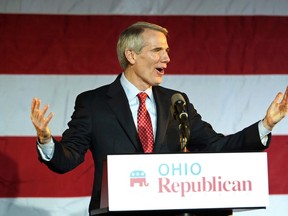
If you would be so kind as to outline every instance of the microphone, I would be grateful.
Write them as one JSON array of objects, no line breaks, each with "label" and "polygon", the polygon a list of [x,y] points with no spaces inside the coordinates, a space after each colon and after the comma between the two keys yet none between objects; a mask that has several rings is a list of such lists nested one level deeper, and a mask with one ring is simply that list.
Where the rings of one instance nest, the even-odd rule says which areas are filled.
[{"label": "microphone", "polygon": [[186,102],[184,98],[181,94],[177,93],[173,95],[172,94],[171,100],[172,104],[171,109],[172,114],[175,120],[177,120],[179,124],[180,140],[181,151],[183,152],[187,152],[187,148],[186,146],[190,135],[190,131],[188,118],[188,114],[186,108]]},{"label": "microphone", "polygon": [[172,114],[177,121],[182,124],[185,123],[188,119],[188,114],[186,110],[186,102],[184,98],[181,94],[177,93],[173,95],[172,94],[171,100],[172,104],[171,109]]}]

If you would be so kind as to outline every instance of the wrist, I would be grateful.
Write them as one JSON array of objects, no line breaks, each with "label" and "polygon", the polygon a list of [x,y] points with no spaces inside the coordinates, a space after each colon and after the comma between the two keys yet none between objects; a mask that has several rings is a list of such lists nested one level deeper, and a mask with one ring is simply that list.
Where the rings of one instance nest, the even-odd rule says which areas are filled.
[{"label": "wrist", "polygon": [[263,125],[267,130],[272,131],[272,130],[275,125],[273,122],[274,121],[269,121],[269,117],[268,119],[267,116],[262,120],[263,124]]},{"label": "wrist", "polygon": [[43,144],[47,144],[47,143],[51,142],[51,138],[52,138],[51,134],[45,135],[40,135],[38,134],[37,136],[39,143]]}]

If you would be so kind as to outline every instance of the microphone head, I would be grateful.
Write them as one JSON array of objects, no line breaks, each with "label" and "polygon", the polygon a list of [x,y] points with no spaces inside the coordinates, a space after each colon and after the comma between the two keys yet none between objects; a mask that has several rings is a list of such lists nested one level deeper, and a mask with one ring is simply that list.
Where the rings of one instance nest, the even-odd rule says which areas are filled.
[{"label": "microphone head", "polygon": [[186,104],[186,102],[183,96],[179,93],[175,93],[174,96],[173,94],[171,98],[172,106],[174,106],[176,102],[181,101],[185,106]]},{"label": "microphone head", "polygon": [[[171,112],[175,119],[177,120],[181,114],[184,110],[186,106],[186,102],[183,96],[179,93],[174,93],[176,94],[172,95],[171,100],[172,103],[171,108]],[[186,115],[186,112],[185,113]]]}]

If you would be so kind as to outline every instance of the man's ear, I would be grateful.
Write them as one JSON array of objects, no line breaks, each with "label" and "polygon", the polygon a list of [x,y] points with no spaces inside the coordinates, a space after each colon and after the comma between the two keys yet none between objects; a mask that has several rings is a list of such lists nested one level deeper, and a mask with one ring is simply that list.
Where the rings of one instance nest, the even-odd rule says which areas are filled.
[{"label": "man's ear", "polygon": [[135,64],[136,58],[136,54],[133,50],[127,49],[125,51],[125,55],[130,64],[133,64],[131,65]]}]

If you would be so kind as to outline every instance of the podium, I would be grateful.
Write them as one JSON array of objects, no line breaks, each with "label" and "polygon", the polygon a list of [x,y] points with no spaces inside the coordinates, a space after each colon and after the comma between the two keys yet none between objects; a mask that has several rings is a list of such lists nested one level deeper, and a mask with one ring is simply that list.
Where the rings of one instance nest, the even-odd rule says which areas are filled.
[{"label": "podium", "polygon": [[103,168],[102,184],[100,208],[92,210],[90,216],[99,215],[176,215],[184,213],[204,211],[219,211],[229,209],[233,209],[233,211],[258,209],[267,207],[269,200],[268,182],[267,153],[265,152],[247,153],[189,153],[167,154],[154,154],[108,155]]}]

